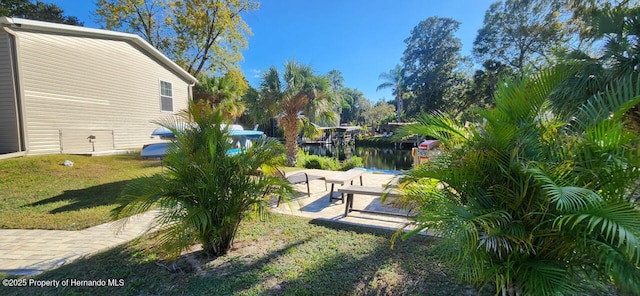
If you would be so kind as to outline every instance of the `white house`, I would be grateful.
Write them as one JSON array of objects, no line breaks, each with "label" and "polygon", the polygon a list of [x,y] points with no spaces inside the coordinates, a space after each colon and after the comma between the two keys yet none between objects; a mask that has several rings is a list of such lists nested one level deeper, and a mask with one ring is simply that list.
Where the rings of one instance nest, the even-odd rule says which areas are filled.
[{"label": "white house", "polygon": [[196,79],[137,35],[95,29],[14,18],[0,17],[0,156],[66,153],[79,153],[134,148],[139,148],[150,141],[150,134],[157,126],[151,122],[186,108]]}]

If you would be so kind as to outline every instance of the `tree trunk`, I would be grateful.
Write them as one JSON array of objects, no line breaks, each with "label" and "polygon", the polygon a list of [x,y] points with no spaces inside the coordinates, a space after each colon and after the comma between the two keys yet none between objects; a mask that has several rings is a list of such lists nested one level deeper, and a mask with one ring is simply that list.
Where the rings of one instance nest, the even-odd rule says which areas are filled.
[{"label": "tree trunk", "polygon": [[[231,249],[239,223],[240,217],[232,217],[237,222],[232,222],[222,228],[216,235],[211,227],[209,230],[199,234],[199,242],[201,243],[203,251],[209,256],[214,257],[220,256],[224,255]],[[240,216],[244,215],[241,212],[239,215]]]},{"label": "tree trunk", "polygon": [[291,167],[295,167],[297,163],[298,144],[297,140],[298,136],[298,122],[297,113],[292,114],[286,114],[282,119],[285,137],[286,156],[286,160],[285,165]]},{"label": "tree trunk", "polygon": [[398,86],[396,86],[396,104],[397,118],[397,122],[400,123],[401,121],[401,117],[403,108],[402,99],[403,94],[402,93]]}]

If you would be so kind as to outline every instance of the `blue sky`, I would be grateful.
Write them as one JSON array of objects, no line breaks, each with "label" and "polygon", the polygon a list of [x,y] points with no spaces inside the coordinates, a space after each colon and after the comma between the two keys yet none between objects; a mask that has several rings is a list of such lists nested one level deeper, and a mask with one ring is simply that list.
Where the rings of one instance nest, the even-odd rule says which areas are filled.
[{"label": "blue sky", "polygon": [[[281,69],[286,60],[294,58],[299,62],[311,65],[318,74],[324,74],[333,69],[339,70],[344,78],[344,86],[361,90],[372,103],[382,99],[391,100],[392,96],[390,90],[376,91],[376,87],[384,81],[377,79],[380,73],[387,72],[399,63],[405,48],[404,40],[410,36],[410,31],[421,21],[431,16],[448,17],[462,22],[460,28],[456,35],[463,43],[463,55],[470,55],[473,41],[481,25],[486,11],[493,0],[304,0],[272,0],[262,1],[259,9],[243,16],[253,33],[249,38],[248,49],[243,51],[244,59],[240,64],[251,85],[258,86],[261,72],[274,65]],[[100,28],[93,15],[95,8],[94,0],[45,0],[45,2],[52,2],[63,8],[66,14],[78,17],[88,27]]]}]

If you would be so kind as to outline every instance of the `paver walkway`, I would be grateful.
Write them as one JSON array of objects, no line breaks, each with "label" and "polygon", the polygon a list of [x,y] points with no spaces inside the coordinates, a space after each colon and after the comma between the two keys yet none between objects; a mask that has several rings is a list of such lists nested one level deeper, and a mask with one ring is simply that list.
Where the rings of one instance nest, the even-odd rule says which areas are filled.
[{"label": "paver walkway", "polygon": [[18,275],[34,275],[60,266],[87,255],[93,254],[132,240],[145,232],[153,222],[156,212],[152,211],[132,217],[124,229],[120,229],[118,221],[103,224],[77,231],[50,230],[0,229],[0,272]]},{"label": "paver walkway", "polygon": [[[34,275],[60,266],[82,257],[100,252],[131,240],[143,234],[150,226],[157,212],[153,211],[133,217],[123,230],[118,221],[103,224],[78,231],[0,229],[0,272],[19,275]],[[359,213],[351,213],[347,218],[343,217],[345,206],[341,201],[329,202],[328,193],[323,180],[311,181],[311,197],[306,196],[306,185],[300,184],[293,187],[300,192],[300,197],[294,199],[288,203],[282,203],[279,207],[275,207],[275,200],[271,210],[280,213],[365,226],[375,227],[396,230],[408,221],[401,217],[391,217]],[[356,196],[353,207],[378,211],[393,211],[397,213],[399,210],[381,206],[380,199],[369,196]],[[367,173],[363,176],[364,186],[381,186],[392,179],[393,175]],[[310,174],[329,176],[333,172],[320,170],[304,170]]]}]

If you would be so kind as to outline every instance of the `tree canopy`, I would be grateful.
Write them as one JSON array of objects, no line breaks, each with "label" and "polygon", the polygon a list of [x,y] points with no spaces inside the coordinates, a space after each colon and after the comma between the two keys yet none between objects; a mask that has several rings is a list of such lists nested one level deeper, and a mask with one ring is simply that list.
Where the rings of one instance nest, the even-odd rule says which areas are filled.
[{"label": "tree canopy", "polygon": [[365,124],[372,127],[377,127],[386,119],[394,116],[395,112],[395,107],[387,102],[380,101],[366,110],[364,110],[362,115]]},{"label": "tree canopy", "polygon": [[407,46],[402,59],[406,88],[411,94],[407,108],[407,115],[416,115],[421,112],[435,109],[444,104],[447,92],[457,81],[456,69],[463,59],[460,53],[462,45],[460,39],[454,36],[461,23],[449,18],[429,17],[412,29],[410,37],[405,40]]},{"label": "tree canopy", "polygon": [[240,99],[246,92],[248,88],[248,84],[243,75],[238,71],[231,71],[222,76],[210,76],[202,73],[198,78],[199,82],[194,86],[193,95],[195,101],[203,100],[207,101],[211,107],[220,110],[225,120],[232,121],[242,115],[245,109],[245,102]]},{"label": "tree canopy", "polygon": [[555,52],[559,52],[561,47],[567,45],[560,18],[561,0],[507,0],[493,3],[485,14],[483,25],[479,30],[473,45],[473,52],[476,58],[481,62],[492,60],[499,62],[512,68],[517,72],[521,73],[527,67],[537,67],[553,59]]},{"label": "tree canopy", "polygon": [[64,15],[63,9],[53,3],[47,3],[37,0],[35,2],[28,0],[4,0],[0,2],[0,16],[7,16],[35,20],[57,23],[72,25],[83,26],[83,22],[79,21],[77,17]]},{"label": "tree canopy", "polygon": [[176,1],[154,0],[98,0],[96,14],[99,20],[107,29],[124,31],[140,35],[148,42],[195,76],[204,71],[219,74],[239,69],[238,63],[242,58],[241,50],[247,48],[247,36],[252,33],[242,18],[243,14],[258,8],[259,4],[251,0],[192,0]]},{"label": "tree canopy", "polygon": [[[640,66],[640,10],[639,1],[623,1],[605,2],[593,0],[581,1],[575,7],[574,19],[580,29],[580,36],[591,48],[579,48],[568,53],[564,59],[568,63],[579,65],[581,71],[565,84],[554,100],[554,104],[558,112],[569,112],[584,102],[585,98],[606,91],[608,86],[613,82],[628,79],[636,80]],[[638,105],[627,113],[628,123],[634,125],[636,130],[640,131],[640,107]]]},{"label": "tree canopy", "polygon": [[340,94],[342,104],[341,123],[353,123],[357,124],[364,121],[363,115],[371,106],[371,105],[368,99],[364,97],[364,94],[360,91],[356,89],[347,88],[343,88]]}]

